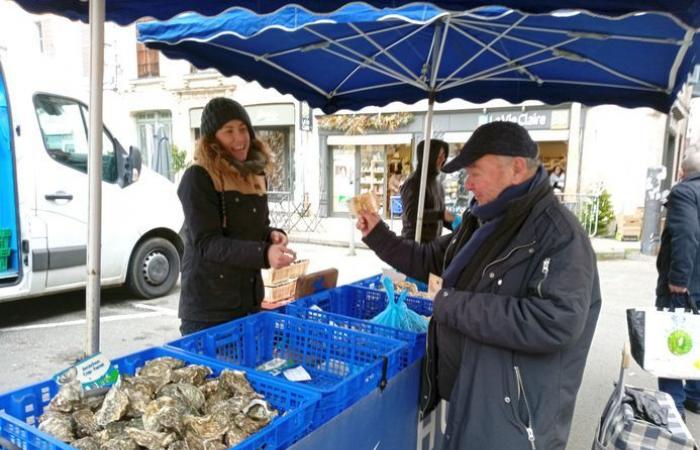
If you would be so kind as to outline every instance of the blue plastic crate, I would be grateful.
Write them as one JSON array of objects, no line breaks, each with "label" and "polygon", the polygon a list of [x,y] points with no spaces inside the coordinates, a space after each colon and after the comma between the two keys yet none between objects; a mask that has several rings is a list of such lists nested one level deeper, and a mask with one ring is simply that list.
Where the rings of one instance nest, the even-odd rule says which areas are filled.
[{"label": "blue plastic crate", "polygon": [[[386,293],[379,294],[368,289],[352,286],[342,286],[296,300],[285,307],[286,314],[335,326],[396,339],[406,342],[408,346],[401,352],[401,368],[407,367],[425,354],[426,334],[413,332],[373,323],[369,320],[375,316],[370,313],[377,311],[381,312],[387,306]],[[412,299],[413,307],[421,311],[432,310],[432,302],[424,299]],[[322,311],[310,308],[314,306],[320,307]],[[431,303],[425,306],[423,302]]]},{"label": "blue plastic crate", "polygon": [[[280,414],[271,423],[235,447],[236,450],[283,449],[300,439],[311,431],[311,424],[321,395],[309,389],[259,375],[252,371],[246,370],[246,375],[252,387],[263,396]],[[0,395],[0,423],[2,436],[23,449],[41,449],[48,450],[73,448],[34,428],[43,411],[58,390],[58,386],[52,379]],[[153,348],[112,360],[122,374],[132,375],[149,360],[163,356],[170,356],[184,361],[190,364],[200,364],[209,366],[213,372],[213,376],[218,376],[223,369],[230,368],[225,365],[173,349],[159,348]]]},{"label": "blue plastic crate", "polygon": [[[350,285],[354,286],[358,286],[365,287],[373,289],[382,290],[384,289],[381,283],[381,279],[382,275],[377,275],[363,279],[350,283]],[[426,292],[428,291],[428,287],[427,283],[408,277],[405,280],[415,284],[419,291]]]},{"label": "blue plastic crate", "polygon": [[[345,285],[334,289],[339,300],[332,301],[330,312],[368,320],[373,318],[387,307],[387,295],[385,291],[374,288],[357,285]],[[433,310],[433,301],[427,298],[407,296],[405,300],[407,307],[419,314],[428,317],[432,316]],[[326,310],[323,306],[319,305],[322,309]],[[395,293],[398,299],[399,293]]]},{"label": "blue plastic crate", "polygon": [[[180,338],[167,344],[179,349],[227,363],[234,367],[254,368],[276,357],[287,359],[302,365],[313,379],[303,384],[323,394],[314,421],[314,427],[319,426],[347,408],[400,371],[400,357],[407,344],[401,341],[339,328],[276,313],[259,313]],[[263,372],[264,377],[276,378],[271,375]]]}]

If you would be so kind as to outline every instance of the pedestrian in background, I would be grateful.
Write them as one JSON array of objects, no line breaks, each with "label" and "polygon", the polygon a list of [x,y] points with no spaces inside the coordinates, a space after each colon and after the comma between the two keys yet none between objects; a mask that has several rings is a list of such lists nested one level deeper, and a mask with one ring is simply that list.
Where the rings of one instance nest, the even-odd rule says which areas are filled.
[{"label": "pedestrian in background", "polygon": [[264,294],[264,289],[260,269],[269,267],[278,268],[287,266],[295,260],[295,254],[287,246],[288,240],[284,231],[270,227],[265,174],[271,168],[271,155],[265,144],[256,138],[248,114],[240,104],[228,98],[213,98],[204,108],[201,120],[202,135],[197,144],[193,165],[184,172],[178,191],[185,215],[185,246],[183,259],[179,311],[181,322],[180,332],[184,335],[258,311]]},{"label": "pedestrian in background", "polygon": [[[666,223],[657,260],[658,279],[656,291],[656,307],[684,307],[687,295],[693,303],[700,304],[700,152],[693,152],[685,157],[681,165],[681,181],[671,189],[666,205]],[[660,378],[658,381],[659,389],[671,395],[677,406],[679,411],[683,416],[685,409],[700,415],[700,380],[677,380]]]},{"label": "pedestrian in background", "polygon": [[561,192],[564,190],[565,180],[565,174],[563,168],[557,164],[552,171],[549,177],[550,186],[557,192]]},{"label": "pedestrian in background", "polygon": [[[439,177],[440,172],[446,160],[449,148],[447,143],[441,140],[432,139],[431,142],[425,196],[425,205],[421,237],[421,242],[430,242],[442,235],[443,226],[451,231],[451,224],[455,217],[445,208],[445,193]],[[415,239],[420,185],[425,142],[421,141],[417,147],[417,154],[418,164],[415,170],[406,180],[401,187],[402,217],[402,236],[407,239]]]},{"label": "pedestrian in background", "polygon": [[424,418],[442,398],[450,402],[442,449],[447,450],[515,450],[528,449],[565,450],[576,399],[601,306],[601,297],[595,256],[589,238],[574,215],[553,196],[546,171],[538,159],[538,149],[524,128],[512,122],[492,122],[476,129],[459,154],[442,169],[448,173],[465,168],[468,174],[466,188],[474,193],[474,199],[458,230],[427,244],[420,244],[395,236],[376,214],[362,212],[356,225],[363,235],[363,240],[381,259],[408,276],[425,282],[431,272],[443,277],[443,288],[435,296],[429,329],[421,397],[421,413]]}]

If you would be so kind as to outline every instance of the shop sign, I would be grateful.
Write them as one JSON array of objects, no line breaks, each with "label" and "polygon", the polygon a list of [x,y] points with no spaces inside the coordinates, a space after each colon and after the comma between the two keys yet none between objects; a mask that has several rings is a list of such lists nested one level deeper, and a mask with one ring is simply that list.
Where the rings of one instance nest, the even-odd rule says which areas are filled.
[{"label": "shop sign", "polygon": [[547,129],[551,128],[551,111],[526,111],[522,112],[510,111],[505,112],[498,112],[483,114],[479,117],[479,125],[497,121],[505,121],[517,123],[527,129]]}]

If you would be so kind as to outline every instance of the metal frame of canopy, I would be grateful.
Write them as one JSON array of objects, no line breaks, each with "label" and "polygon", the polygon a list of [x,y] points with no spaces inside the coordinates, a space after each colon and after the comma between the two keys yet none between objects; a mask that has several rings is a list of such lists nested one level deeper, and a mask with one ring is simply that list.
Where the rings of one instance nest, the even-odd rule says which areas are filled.
[{"label": "metal frame of canopy", "polygon": [[[313,27],[314,21],[300,25],[298,29],[310,33],[317,41],[304,47],[275,51],[261,55],[241,49],[226,46],[212,40],[226,33],[245,39],[252,36],[241,36],[234,30],[228,31],[221,26],[214,37],[180,37],[180,41],[164,39],[161,43],[173,45],[185,40],[190,40],[236,54],[249,57],[287,75],[328,100],[404,85],[412,86],[423,92],[429,101],[423,129],[426,148],[430,148],[435,98],[442,92],[478,81],[521,82],[525,80],[538,85],[569,85],[622,89],[629,91],[672,93],[676,85],[677,75],[686,54],[693,44],[696,31],[687,25],[681,25],[684,32],[683,39],[636,35],[572,30],[524,24],[531,14],[524,14],[512,23],[499,23],[495,20],[507,16],[512,10],[505,11],[487,18],[470,12],[444,12],[424,22],[414,23],[409,20],[371,31],[364,31],[351,21],[342,23],[355,33],[335,38]],[[567,49],[570,44],[595,40],[616,40],[678,47],[676,56],[665,85],[656,85],[615,68]],[[357,66],[339,82],[326,88],[279,64],[276,60],[311,50],[325,52]],[[584,64],[609,76],[614,81],[596,82],[579,80],[548,78],[535,74],[536,66],[557,61],[565,60]],[[428,27],[432,27],[432,43],[419,73],[407,67],[391,50]],[[446,76],[439,77],[448,34],[454,33],[476,45],[479,49]],[[424,217],[426,184],[429,152],[424,152],[423,156],[415,240],[420,243]],[[378,85],[344,88],[360,70],[370,70],[392,81]],[[484,54],[496,57],[500,63],[474,73],[462,71]],[[499,48],[499,44],[506,41],[527,47],[528,51],[512,58]],[[415,28],[388,44],[380,44],[380,35],[403,30],[408,27]],[[539,33],[550,37],[546,44],[514,34],[522,31]],[[373,53],[360,53],[351,46],[360,40],[371,47]],[[143,40],[147,45],[153,42],[147,32]],[[571,16],[573,12],[560,12],[561,17]],[[476,32],[489,39],[475,37]],[[392,18],[389,14],[381,19]]]}]

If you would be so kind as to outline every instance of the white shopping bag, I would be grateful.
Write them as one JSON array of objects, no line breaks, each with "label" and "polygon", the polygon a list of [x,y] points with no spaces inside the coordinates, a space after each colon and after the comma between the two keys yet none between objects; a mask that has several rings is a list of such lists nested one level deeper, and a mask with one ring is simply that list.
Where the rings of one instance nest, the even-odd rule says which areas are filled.
[{"label": "white shopping bag", "polygon": [[647,371],[658,377],[677,379],[700,379],[700,317],[696,309],[692,311],[679,308],[672,310],[658,310],[654,308],[627,309],[628,328],[632,354],[637,363]]}]

